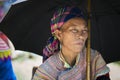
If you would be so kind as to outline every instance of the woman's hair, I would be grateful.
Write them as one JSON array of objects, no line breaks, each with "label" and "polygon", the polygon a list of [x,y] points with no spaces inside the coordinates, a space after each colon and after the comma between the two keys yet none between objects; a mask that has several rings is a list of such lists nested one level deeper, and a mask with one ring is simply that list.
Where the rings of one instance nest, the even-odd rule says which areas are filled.
[{"label": "woman's hair", "polygon": [[78,7],[74,6],[63,6],[65,7],[57,8],[55,12],[55,14],[54,12],[52,19],[51,17],[51,22],[50,23],[52,36],[48,39],[47,44],[43,50],[43,61],[44,61],[49,57],[59,51],[59,42],[57,38],[55,37],[54,33],[55,31],[60,29],[64,23],[70,19],[75,17],[79,17],[85,19],[85,17],[83,13]]}]

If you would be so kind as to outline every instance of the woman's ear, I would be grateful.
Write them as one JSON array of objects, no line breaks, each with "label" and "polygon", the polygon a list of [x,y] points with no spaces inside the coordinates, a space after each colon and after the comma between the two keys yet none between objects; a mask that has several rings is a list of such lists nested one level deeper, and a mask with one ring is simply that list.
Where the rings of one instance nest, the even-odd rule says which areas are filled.
[{"label": "woman's ear", "polygon": [[61,36],[61,31],[60,30],[56,30],[54,33],[55,35],[58,39],[60,42]]}]

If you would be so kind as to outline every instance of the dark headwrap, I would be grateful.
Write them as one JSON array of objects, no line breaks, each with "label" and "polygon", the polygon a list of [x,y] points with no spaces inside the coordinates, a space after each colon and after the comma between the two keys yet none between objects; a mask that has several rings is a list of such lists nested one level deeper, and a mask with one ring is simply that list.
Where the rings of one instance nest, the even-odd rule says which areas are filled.
[{"label": "dark headwrap", "polygon": [[54,33],[55,31],[60,29],[64,23],[70,19],[75,17],[79,17],[84,18],[83,13],[78,7],[74,6],[70,7],[66,6],[65,7],[57,9],[54,14],[53,17],[52,19],[51,17],[51,24],[50,22],[51,27],[51,31],[53,36],[49,38],[48,43],[44,49],[43,50],[43,60],[45,60],[49,57],[55,53],[59,51],[59,42],[57,38],[55,37]]}]

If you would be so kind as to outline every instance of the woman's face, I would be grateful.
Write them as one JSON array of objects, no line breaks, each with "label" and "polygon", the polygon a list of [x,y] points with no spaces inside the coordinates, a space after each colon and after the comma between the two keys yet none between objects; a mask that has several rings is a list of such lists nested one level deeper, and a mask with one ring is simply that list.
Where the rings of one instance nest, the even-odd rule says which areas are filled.
[{"label": "woman's face", "polygon": [[85,44],[86,40],[88,36],[88,31],[86,23],[84,19],[80,18],[75,18],[68,20],[62,27],[60,31],[62,32],[58,35],[61,37],[57,38],[60,40],[62,48],[64,48],[74,52],[78,52],[77,53],[81,51]]}]

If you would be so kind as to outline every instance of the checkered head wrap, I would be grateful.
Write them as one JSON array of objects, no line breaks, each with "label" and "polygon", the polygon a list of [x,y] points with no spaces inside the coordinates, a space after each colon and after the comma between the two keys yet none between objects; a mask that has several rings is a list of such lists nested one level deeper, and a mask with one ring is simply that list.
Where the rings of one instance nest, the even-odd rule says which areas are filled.
[{"label": "checkered head wrap", "polygon": [[52,19],[51,17],[51,22],[50,23],[51,27],[51,31],[53,36],[48,39],[48,44],[47,45],[43,50],[43,62],[45,60],[52,55],[59,51],[59,43],[58,39],[54,36],[54,33],[55,31],[60,29],[64,23],[70,19],[75,17],[79,17],[84,18],[83,13],[78,7],[74,6],[70,7],[71,6],[65,6],[65,7],[57,9],[54,14],[53,17]]}]

